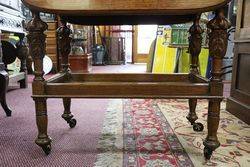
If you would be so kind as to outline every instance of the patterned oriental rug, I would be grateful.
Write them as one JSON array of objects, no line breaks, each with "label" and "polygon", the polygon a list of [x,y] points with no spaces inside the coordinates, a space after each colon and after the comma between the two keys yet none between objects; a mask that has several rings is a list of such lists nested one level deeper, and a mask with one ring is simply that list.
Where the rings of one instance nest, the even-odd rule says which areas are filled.
[{"label": "patterned oriental rug", "polygon": [[210,161],[206,163],[203,157],[203,139],[205,139],[207,132],[206,128],[207,108],[207,101],[203,100],[198,102],[197,109],[197,113],[199,117],[198,121],[204,124],[205,128],[204,132],[194,132],[192,127],[186,119],[188,112],[188,104],[186,100],[142,100],[134,99],[132,100],[112,100],[105,115],[105,118],[102,133],[98,143],[98,148],[99,152],[95,166],[100,167],[106,166],[109,167],[118,167],[122,166],[127,167],[186,167],[214,166],[223,167],[246,167],[250,166],[250,127],[232,115],[225,111],[225,103],[222,103],[221,120],[218,136],[221,143],[221,147],[215,151]]}]

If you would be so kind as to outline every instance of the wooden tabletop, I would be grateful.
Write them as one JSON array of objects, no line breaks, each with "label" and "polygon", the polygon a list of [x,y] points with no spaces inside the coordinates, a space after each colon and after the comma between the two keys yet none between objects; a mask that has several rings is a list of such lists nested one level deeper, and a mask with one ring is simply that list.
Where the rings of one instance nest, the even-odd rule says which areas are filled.
[{"label": "wooden tabletop", "polygon": [[106,15],[116,13],[122,14],[135,13],[139,13],[144,14],[142,13],[148,12],[156,14],[178,14],[185,14],[189,13],[190,14],[194,13],[198,11],[203,11],[201,12],[212,10],[220,6],[222,6],[229,2],[229,0],[22,0],[24,4],[28,5],[31,9],[35,9],[41,11],[45,11],[50,13],[67,14],[75,14],[75,13],[83,15],[90,14],[98,15],[104,14]]},{"label": "wooden tabletop", "polygon": [[[76,22],[80,23],[88,21],[88,25],[92,19],[93,23],[100,23],[105,18],[111,16],[113,21],[113,16],[117,16],[115,23],[123,22],[132,23],[138,23],[138,18],[142,19],[141,15],[151,16],[156,18],[148,19],[150,24],[152,22],[149,20],[157,20],[163,16],[167,19],[171,19],[168,23],[179,19],[181,23],[189,20],[195,14],[204,12],[214,10],[227,4],[231,0],[22,0],[24,4],[32,10],[50,13],[54,13],[71,19],[71,22]],[[131,21],[130,22],[127,16],[135,16],[135,18],[130,17]],[[176,15],[178,17],[176,19],[172,16]],[[146,18],[143,22],[147,22]],[[110,20],[107,20],[109,25]],[[71,16],[78,16],[72,18]],[[187,17],[182,17],[185,15]]]}]

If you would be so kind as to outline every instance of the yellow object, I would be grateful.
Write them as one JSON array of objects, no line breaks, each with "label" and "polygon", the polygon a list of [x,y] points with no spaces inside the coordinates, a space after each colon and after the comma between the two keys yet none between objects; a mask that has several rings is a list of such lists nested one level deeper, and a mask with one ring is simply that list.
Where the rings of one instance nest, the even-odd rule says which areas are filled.
[{"label": "yellow object", "polygon": [[158,29],[157,34],[158,32],[156,43],[154,58],[153,67],[152,73],[173,73],[174,71],[175,64],[176,58],[176,49],[174,48],[170,48],[168,47],[171,40],[171,28],[168,26],[159,26]]},{"label": "yellow object", "polygon": [[[158,26],[157,36],[155,48],[153,56],[149,56],[148,67],[147,71],[149,72],[151,68],[153,73],[174,73],[175,67],[178,61],[178,71],[180,73],[189,73],[190,69],[190,55],[191,54],[187,53],[187,48],[181,48],[179,60],[178,60],[177,59],[177,47],[169,47],[169,45],[171,41],[171,35],[172,31],[170,27],[166,26]],[[206,76],[208,61],[209,53],[208,49],[203,48],[199,56],[199,70],[202,76],[204,77]],[[152,68],[151,65],[152,62],[153,66]]]},{"label": "yellow object", "polygon": [[206,77],[208,63],[209,55],[209,50],[207,49],[202,49],[200,54],[199,57],[199,64],[200,72],[203,77]]},{"label": "yellow object", "polygon": [[[191,54],[187,53],[187,49],[182,49],[181,58],[180,56],[179,65],[179,73],[189,73],[190,69],[190,55]],[[209,53],[208,49],[204,49],[204,47],[201,51],[201,52],[199,56],[199,69],[202,76],[204,77],[206,76],[208,61]]]},{"label": "yellow object", "polygon": [[153,61],[154,59],[154,54],[156,42],[156,39],[152,41],[154,42],[151,43],[149,54],[147,61],[147,72],[152,72]]}]

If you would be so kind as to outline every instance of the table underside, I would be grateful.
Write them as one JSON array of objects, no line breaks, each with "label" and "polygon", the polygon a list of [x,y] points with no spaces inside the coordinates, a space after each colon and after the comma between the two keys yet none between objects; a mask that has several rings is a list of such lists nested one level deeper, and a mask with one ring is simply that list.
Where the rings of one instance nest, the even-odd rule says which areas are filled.
[{"label": "table underside", "polygon": [[188,74],[95,74],[61,73],[63,74],[58,74],[51,78],[46,81],[45,88],[45,95],[38,95],[34,94],[33,97],[61,98],[65,97],[78,98],[173,98],[188,99],[197,98],[202,99],[219,98],[223,98],[220,96],[214,96],[210,94],[210,85],[208,80],[198,75]]},{"label": "table underside", "polygon": [[184,15],[151,15],[145,14],[137,15],[139,14],[134,14],[132,15],[118,15],[98,16],[94,16],[96,15],[90,16],[75,16],[67,15],[69,16],[62,15],[61,17],[66,21],[73,24],[84,25],[130,25],[149,24],[156,24],[161,25],[174,24],[178,24],[185,23],[193,21],[196,16],[196,14]]},{"label": "table underside", "polygon": [[153,0],[104,0],[63,0],[63,4],[61,0],[22,0],[23,3],[32,10],[46,13],[57,14],[69,23],[87,25],[119,25],[124,24],[128,25],[147,24],[175,24],[189,22],[198,14],[219,9],[219,8],[224,6],[231,0],[188,0],[190,1],[182,0],[161,0],[157,1]]}]

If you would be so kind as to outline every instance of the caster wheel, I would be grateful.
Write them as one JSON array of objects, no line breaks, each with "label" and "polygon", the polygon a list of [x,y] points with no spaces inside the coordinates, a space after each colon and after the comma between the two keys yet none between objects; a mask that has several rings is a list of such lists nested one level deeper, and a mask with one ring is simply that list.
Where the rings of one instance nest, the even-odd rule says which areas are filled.
[{"label": "caster wheel", "polygon": [[213,152],[212,150],[206,147],[204,149],[204,156],[206,160],[210,160]]},{"label": "caster wheel", "polygon": [[69,122],[69,124],[70,128],[74,128],[75,127],[77,123],[76,119],[71,119]]},{"label": "caster wheel", "polygon": [[46,155],[49,155],[51,151],[51,144],[44,146],[42,146],[42,148],[43,150]]},{"label": "caster wheel", "polygon": [[6,111],[6,115],[7,117],[11,117],[12,113],[12,111]]},{"label": "caster wheel", "polygon": [[204,128],[203,124],[198,122],[199,123],[194,123],[193,126],[193,130],[196,132],[200,132],[204,130]]}]

